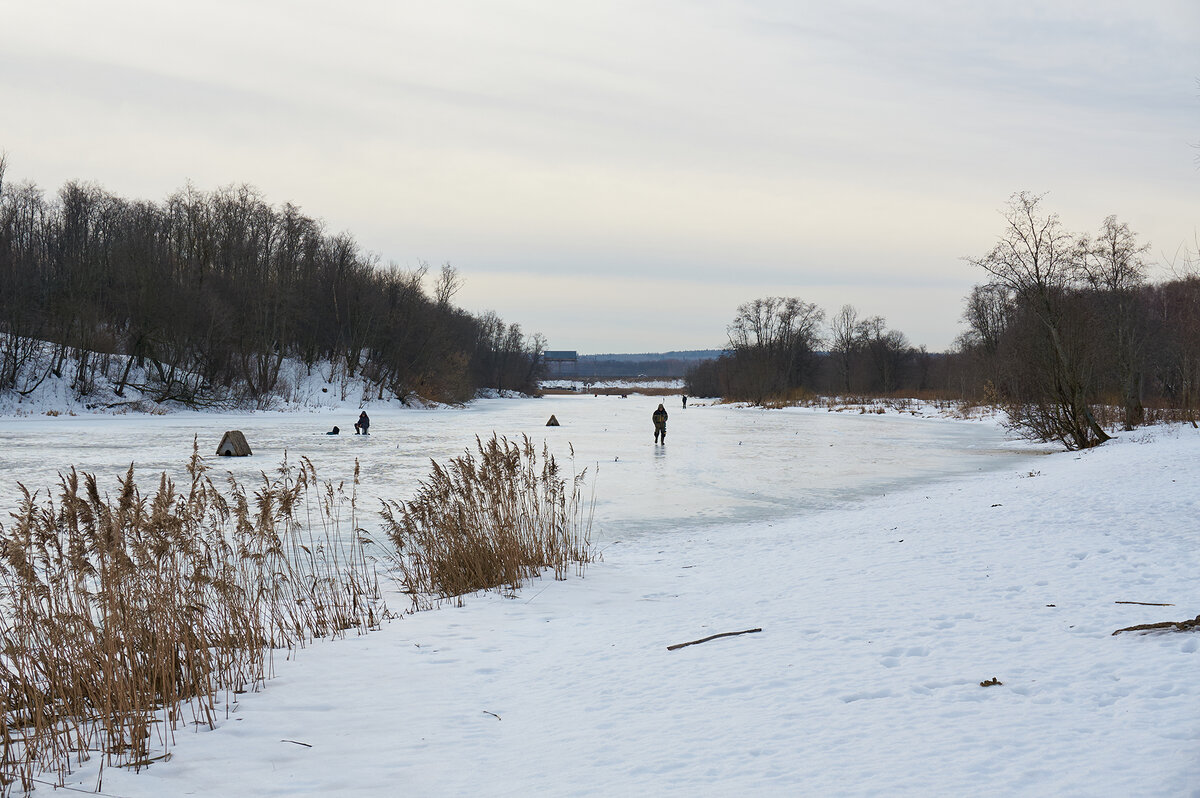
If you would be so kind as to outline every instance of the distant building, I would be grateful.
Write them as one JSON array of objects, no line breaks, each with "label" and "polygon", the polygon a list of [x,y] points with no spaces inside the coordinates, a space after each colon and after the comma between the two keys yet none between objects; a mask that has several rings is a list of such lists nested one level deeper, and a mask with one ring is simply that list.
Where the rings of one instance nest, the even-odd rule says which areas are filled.
[{"label": "distant building", "polygon": [[547,367],[547,378],[575,376],[577,372],[578,355],[576,350],[546,350],[543,354],[543,359]]}]

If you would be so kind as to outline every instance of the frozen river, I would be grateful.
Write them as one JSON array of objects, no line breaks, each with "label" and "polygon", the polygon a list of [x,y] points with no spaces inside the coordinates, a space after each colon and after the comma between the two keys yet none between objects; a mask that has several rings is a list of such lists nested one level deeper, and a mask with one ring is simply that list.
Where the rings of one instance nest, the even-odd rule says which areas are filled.
[{"label": "frozen river", "polygon": [[[1011,466],[1014,457],[1031,456],[1030,447],[1007,441],[1002,430],[989,423],[951,422],[908,417],[694,405],[682,410],[678,397],[667,397],[669,439],[665,448],[653,444],[650,417],[660,397],[558,396],[540,399],[481,400],[464,409],[370,409],[372,434],[366,438],[351,433],[357,411],[235,414],[182,413],[163,416],[36,416],[0,419],[0,503],[4,522],[17,503],[17,482],[45,491],[70,466],[98,475],[102,488],[114,492],[117,477],[133,462],[143,494],[152,491],[164,469],[182,482],[194,435],[216,477],[230,471],[247,486],[274,470],[284,458],[310,457],[323,480],[350,481],[356,457],[362,469],[360,524],[371,531],[377,524],[378,498],[405,500],[428,474],[430,459],[444,461],[496,432],[516,439],[527,433],[538,445],[545,439],[569,474],[569,442],[575,449],[575,466],[595,476],[596,511],[593,538],[600,543],[646,534],[666,526],[695,526],[787,516],[944,477]],[[251,458],[218,458],[213,453],[225,429],[242,429],[255,453]],[[325,436],[334,423],[352,434]],[[558,428],[544,426],[551,413],[563,424]]]}]

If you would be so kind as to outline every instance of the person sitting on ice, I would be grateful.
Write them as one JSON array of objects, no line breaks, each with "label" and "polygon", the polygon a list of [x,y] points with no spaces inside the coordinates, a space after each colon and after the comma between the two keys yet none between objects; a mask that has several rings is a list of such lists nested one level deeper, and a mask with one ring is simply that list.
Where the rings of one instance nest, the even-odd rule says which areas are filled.
[{"label": "person sitting on ice", "polygon": [[339,428],[335,425],[330,432],[327,432],[326,435],[338,435],[340,432]]},{"label": "person sitting on ice", "polygon": [[354,426],[355,430],[355,434],[360,434],[367,435],[370,423],[369,417],[365,411],[363,411]]},{"label": "person sitting on ice", "polygon": [[665,445],[666,429],[666,423],[668,418],[668,414],[663,404],[660,403],[657,409],[652,415],[652,419],[654,426],[654,437],[656,445],[661,440],[662,444]]}]

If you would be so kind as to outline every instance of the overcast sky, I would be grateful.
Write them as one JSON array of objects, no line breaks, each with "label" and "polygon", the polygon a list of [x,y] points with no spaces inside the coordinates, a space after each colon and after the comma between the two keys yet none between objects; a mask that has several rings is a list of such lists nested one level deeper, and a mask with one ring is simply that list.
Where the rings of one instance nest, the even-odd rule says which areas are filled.
[{"label": "overcast sky", "polygon": [[864,0],[647,0],[583,3],[543,0],[168,3],[4,0],[0,38],[0,148],[8,152],[10,178],[28,178],[52,193],[67,179],[93,181],[122,196],[160,200],[189,181],[203,189],[249,182],[274,204],[292,201],[336,231],[350,231],[364,248],[403,267],[450,262],[466,280],[456,300],[470,311],[491,310],[547,337],[549,347],[591,353],[722,347],[737,304],[766,295],[798,296],[833,312],[848,302],[933,350],[948,349],[959,331],[963,296],[983,277],[961,259],[986,253],[1002,229],[999,210],[1014,191],[1042,192],[1069,229],[1094,232],[1109,213],[1129,222],[1164,265],[1200,228],[1200,3],[1195,0],[980,2]]}]

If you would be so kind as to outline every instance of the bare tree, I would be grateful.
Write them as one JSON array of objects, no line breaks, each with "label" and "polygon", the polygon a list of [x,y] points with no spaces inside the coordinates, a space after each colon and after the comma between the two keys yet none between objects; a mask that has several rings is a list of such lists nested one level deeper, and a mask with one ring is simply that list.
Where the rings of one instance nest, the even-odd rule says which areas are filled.
[{"label": "bare tree", "polygon": [[845,304],[831,320],[829,344],[830,350],[837,366],[841,387],[848,393],[851,389],[851,369],[855,353],[862,347],[862,333],[856,309],[851,304]]},{"label": "bare tree", "polygon": [[1147,267],[1143,256],[1151,249],[1149,244],[1139,245],[1136,235],[1126,223],[1119,222],[1116,216],[1110,215],[1104,221],[1096,238],[1089,242],[1084,241],[1080,269],[1083,279],[1096,295],[1100,322],[1096,329],[1108,334],[1107,346],[1112,353],[1112,368],[1121,391],[1123,427],[1130,431],[1143,420],[1142,385],[1143,348],[1146,337],[1145,315],[1139,307],[1139,289],[1144,285]]},{"label": "bare tree", "polygon": [[912,352],[906,337],[902,332],[887,328],[886,321],[882,316],[875,316],[865,320],[859,324],[861,342],[870,364],[872,376],[872,389],[889,394],[899,388],[900,374]]},{"label": "bare tree", "polygon": [[811,377],[817,348],[821,343],[820,328],[824,314],[817,306],[794,297],[767,297],[745,303],[738,307],[734,321],[726,328],[736,367],[731,372],[736,375],[732,389],[739,397],[758,402],[802,386]]},{"label": "bare tree", "polygon": [[987,357],[996,355],[1013,310],[1013,304],[1010,290],[1005,286],[993,283],[974,286],[967,300],[967,305],[962,318],[969,327],[960,344],[967,347],[978,347]]},{"label": "bare tree", "polygon": [[440,307],[448,307],[451,300],[461,288],[462,280],[457,270],[448,263],[442,265],[434,294],[435,300]]},{"label": "bare tree", "polygon": [[1071,291],[1072,283],[1081,270],[1082,247],[1078,238],[1064,229],[1056,213],[1044,213],[1040,207],[1043,196],[1022,192],[1012,195],[1004,212],[1005,231],[992,250],[981,258],[968,258],[969,262],[990,274],[995,282],[1011,291],[1016,301],[1036,319],[1049,356],[1030,361],[1029,385],[1036,394],[1031,402],[1021,398],[1010,415],[1017,427],[1035,436],[1060,440],[1071,449],[1084,449],[1109,439],[1109,435],[1099,425],[1089,403],[1093,381],[1085,330],[1080,329]]},{"label": "bare tree", "polygon": [[1185,418],[1195,427],[1197,423],[1196,412],[1200,389],[1200,275],[1191,275],[1147,290],[1151,298],[1148,311],[1154,336],[1153,361],[1157,380],[1163,393],[1183,410]]}]

